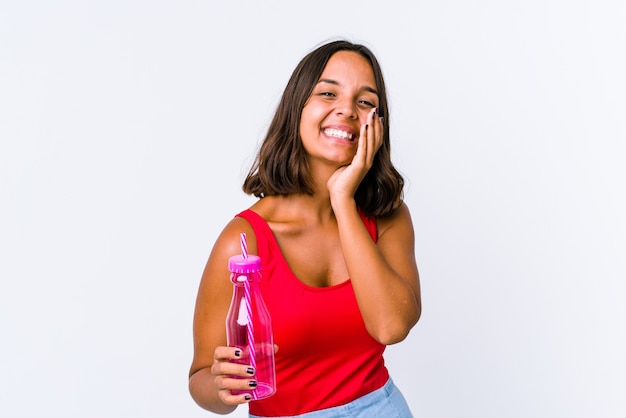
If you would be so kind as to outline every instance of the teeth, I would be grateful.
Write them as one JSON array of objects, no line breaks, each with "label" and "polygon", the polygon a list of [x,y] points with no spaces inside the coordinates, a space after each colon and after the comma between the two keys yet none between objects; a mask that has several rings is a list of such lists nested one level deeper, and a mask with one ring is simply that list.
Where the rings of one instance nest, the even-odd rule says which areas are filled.
[{"label": "teeth", "polygon": [[339,138],[352,140],[355,136],[351,134],[342,130],[329,128],[330,129],[325,129],[324,132],[326,135]]}]

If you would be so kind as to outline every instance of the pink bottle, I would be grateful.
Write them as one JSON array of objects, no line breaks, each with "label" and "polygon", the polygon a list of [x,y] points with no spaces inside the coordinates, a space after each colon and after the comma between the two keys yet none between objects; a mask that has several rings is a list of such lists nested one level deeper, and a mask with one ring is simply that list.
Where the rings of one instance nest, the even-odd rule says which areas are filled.
[{"label": "pink bottle", "polygon": [[226,320],[227,346],[237,347],[242,350],[242,357],[234,362],[253,366],[257,372],[253,377],[257,382],[257,388],[249,390],[233,391],[233,394],[249,393],[254,401],[269,397],[276,392],[276,384],[272,327],[270,316],[259,289],[259,282],[261,278],[261,259],[255,255],[247,255],[245,251],[242,255],[233,256],[229,260],[228,268],[231,272],[231,280],[234,285],[232,301]]}]

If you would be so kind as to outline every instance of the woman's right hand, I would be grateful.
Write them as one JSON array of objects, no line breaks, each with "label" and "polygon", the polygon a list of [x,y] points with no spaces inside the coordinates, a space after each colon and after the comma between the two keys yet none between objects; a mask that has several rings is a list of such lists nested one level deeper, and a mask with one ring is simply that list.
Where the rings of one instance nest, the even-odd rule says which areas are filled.
[{"label": "woman's right hand", "polygon": [[242,350],[235,347],[218,346],[215,350],[214,355],[214,361],[211,367],[211,373],[214,377],[215,385],[219,399],[226,405],[237,405],[249,402],[251,398],[250,394],[246,393],[238,394],[232,394],[243,389],[247,391],[256,389],[257,383],[254,378],[255,370],[249,365],[234,362],[241,359]]},{"label": "woman's right hand", "polygon": [[189,391],[195,402],[204,409],[220,415],[232,413],[241,403],[247,403],[246,394],[237,391],[255,389],[249,382],[256,381],[254,371],[248,373],[249,364],[241,364],[243,352],[237,355],[237,347],[227,347],[227,338],[225,330],[225,321],[231,302],[234,287],[230,279],[230,273],[227,267],[229,258],[240,251],[240,233],[245,232],[248,237],[248,249],[251,254],[255,254],[257,250],[255,236],[251,226],[244,218],[235,217],[225,228],[218,238],[211,252],[201,279],[196,301],[193,329],[194,353],[189,375]]}]

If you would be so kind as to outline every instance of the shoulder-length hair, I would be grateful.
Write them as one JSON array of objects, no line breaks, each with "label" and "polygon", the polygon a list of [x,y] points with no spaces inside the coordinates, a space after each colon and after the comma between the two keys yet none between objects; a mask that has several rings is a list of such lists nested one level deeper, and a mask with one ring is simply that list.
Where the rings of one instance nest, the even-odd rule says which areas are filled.
[{"label": "shoulder-length hair", "polygon": [[302,111],[331,56],[340,51],[352,51],[360,54],[369,61],[373,69],[378,93],[380,115],[385,118],[383,137],[383,142],[374,159],[373,164],[355,193],[355,203],[366,216],[389,216],[401,205],[403,194],[404,179],[391,163],[388,104],[382,71],[378,62],[374,55],[367,47],[344,40],[339,40],[322,45],[305,56],[296,67],[285,89],[267,133],[256,158],[243,184],[243,191],[260,198],[273,195],[305,194],[314,195],[313,187],[306,154],[300,138],[300,124]]}]

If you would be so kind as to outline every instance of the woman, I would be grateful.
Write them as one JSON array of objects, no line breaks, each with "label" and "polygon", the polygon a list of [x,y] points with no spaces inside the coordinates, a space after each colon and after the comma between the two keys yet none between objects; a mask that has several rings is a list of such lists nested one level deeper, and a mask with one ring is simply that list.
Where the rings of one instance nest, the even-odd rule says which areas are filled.
[{"label": "woman", "polygon": [[225,320],[233,290],[227,269],[228,257],[240,253],[239,233],[247,233],[249,252],[260,256],[263,263],[262,293],[272,317],[276,352],[277,393],[266,399],[249,403],[250,416],[288,416],[325,417],[346,416],[411,417],[406,402],[390,378],[383,361],[384,346],[402,341],[421,316],[421,305],[418,273],[414,253],[414,236],[409,210],[402,201],[403,179],[391,163],[387,100],[382,72],[376,58],[366,47],[345,41],[335,41],[319,47],[303,58],[292,74],[256,160],[242,188],[260,199],[230,222],[217,239],[206,266],[199,289],[194,319],[194,356],[190,374],[190,392],[198,405],[222,415],[251,400],[246,394],[232,395],[231,390],[248,389],[256,384],[250,366],[231,363],[241,353],[233,347],[226,347]]}]

